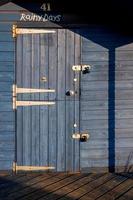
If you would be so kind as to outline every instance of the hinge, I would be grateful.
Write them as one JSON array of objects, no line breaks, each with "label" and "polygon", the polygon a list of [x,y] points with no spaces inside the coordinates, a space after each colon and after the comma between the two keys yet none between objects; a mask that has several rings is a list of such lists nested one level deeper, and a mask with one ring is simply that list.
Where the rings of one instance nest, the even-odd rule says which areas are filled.
[{"label": "hinge", "polygon": [[16,96],[16,94],[20,94],[21,92],[21,94],[28,93],[53,93],[56,91],[53,89],[44,89],[30,88],[22,88],[16,87],[18,86],[14,84],[13,87],[14,92],[14,96]]},{"label": "hinge", "polygon": [[16,173],[16,175],[18,171],[42,171],[55,169],[55,167],[51,166],[23,166],[17,165],[17,162],[13,162],[13,169],[12,167],[13,173]]},{"label": "hinge", "polygon": [[17,25],[13,25],[12,30],[12,34],[13,38],[16,38],[16,34],[17,36],[16,31]]},{"label": "hinge", "polygon": [[56,104],[54,103],[56,102],[50,101],[17,101],[17,94],[33,93],[53,93],[56,91],[53,89],[42,89],[26,88],[18,88],[17,85],[13,84],[13,89],[12,87],[13,91],[13,110],[17,109],[18,106],[42,106],[40,105],[44,106],[48,106]]},{"label": "hinge", "polygon": [[20,35],[25,34],[37,34],[46,33],[44,34],[49,33],[56,33],[56,31],[54,30],[49,29],[45,30],[47,29],[43,29],[39,28],[41,29],[31,28],[18,28],[17,25],[13,25],[12,31],[13,33],[13,38],[17,37],[15,36],[22,34]]}]

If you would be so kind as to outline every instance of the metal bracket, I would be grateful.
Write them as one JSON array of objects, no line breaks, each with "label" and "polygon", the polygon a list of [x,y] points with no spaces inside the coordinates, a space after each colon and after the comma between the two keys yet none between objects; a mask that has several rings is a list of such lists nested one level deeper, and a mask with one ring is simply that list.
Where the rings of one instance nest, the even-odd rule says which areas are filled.
[{"label": "metal bracket", "polygon": [[13,173],[17,173],[19,171],[38,171],[51,170],[56,168],[52,166],[20,166],[16,164],[18,163],[14,162],[13,163],[13,169],[12,167]]}]

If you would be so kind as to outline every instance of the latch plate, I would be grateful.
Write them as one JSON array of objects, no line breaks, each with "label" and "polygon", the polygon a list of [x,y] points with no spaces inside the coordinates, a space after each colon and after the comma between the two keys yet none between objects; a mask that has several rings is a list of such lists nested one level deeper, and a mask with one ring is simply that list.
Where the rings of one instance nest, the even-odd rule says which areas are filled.
[{"label": "latch plate", "polygon": [[72,68],[73,71],[85,71],[87,68],[90,72],[91,66],[89,65],[73,65]]}]

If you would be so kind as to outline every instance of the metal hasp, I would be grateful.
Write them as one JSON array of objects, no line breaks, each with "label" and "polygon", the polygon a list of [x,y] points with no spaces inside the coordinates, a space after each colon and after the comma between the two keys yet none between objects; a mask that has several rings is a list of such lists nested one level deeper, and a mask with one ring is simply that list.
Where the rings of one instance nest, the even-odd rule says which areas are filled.
[{"label": "metal hasp", "polygon": [[13,163],[13,169],[12,167],[13,173],[16,173],[16,175],[18,171],[41,171],[52,170],[56,168],[52,166],[20,166],[16,164],[18,163],[14,162]]},{"label": "metal hasp", "polygon": [[72,136],[73,139],[77,139],[81,142],[86,142],[89,138],[90,137],[89,133],[85,132],[83,133],[74,133]]},{"label": "metal hasp", "polygon": [[77,91],[74,91],[70,90],[66,92],[66,96],[73,96],[77,94]]},{"label": "metal hasp", "polygon": [[83,74],[86,74],[90,72],[91,66],[89,65],[73,65],[72,68],[73,71],[82,71]]},{"label": "metal hasp", "polygon": [[17,35],[28,34],[34,34],[49,33],[55,33],[56,31],[55,30],[45,29],[30,28],[18,28],[17,25],[13,25],[12,30],[12,34],[14,39]]},{"label": "metal hasp", "polygon": [[52,101],[17,101],[17,94],[33,93],[52,93],[56,91],[53,89],[41,89],[25,88],[18,88],[14,83],[13,85],[13,89],[12,87],[13,91],[13,111],[15,108],[16,110],[18,106],[34,106],[44,105],[46,106],[53,105],[56,103]]}]

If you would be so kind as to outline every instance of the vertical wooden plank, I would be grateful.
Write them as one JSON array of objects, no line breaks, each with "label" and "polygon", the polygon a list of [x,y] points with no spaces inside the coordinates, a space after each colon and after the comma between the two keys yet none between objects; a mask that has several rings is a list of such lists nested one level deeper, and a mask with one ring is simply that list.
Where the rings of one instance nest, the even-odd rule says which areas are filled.
[{"label": "vertical wooden plank", "polygon": [[[17,161],[18,165],[22,165],[23,159],[23,123],[22,125],[23,121],[22,114],[23,110],[22,107],[19,107],[17,110],[17,131],[16,129],[17,133],[17,144],[16,148],[17,146],[16,152],[17,150]],[[22,77],[23,65],[22,67],[23,63],[23,45],[22,47],[23,41],[23,36],[19,36],[18,38],[17,36],[17,50],[16,55],[17,53],[17,58],[16,65],[17,63],[16,69],[17,67],[16,72],[16,83],[18,87],[21,87],[22,85]]]},{"label": "vertical wooden plank", "polygon": [[[39,128],[40,130],[39,121],[40,120],[39,113],[39,106],[33,106],[31,109],[31,128],[32,134],[31,138],[32,142],[31,149],[32,153],[31,156],[32,164],[33,166],[38,165],[39,165],[39,149],[40,137]],[[31,71],[31,88],[39,88],[39,84],[40,74],[39,75],[40,69],[40,48],[39,50],[40,43],[39,38],[39,34],[35,34],[37,35],[31,35],[32,39],[32,44],[31,61],[31,65],[30,63]],[[32,101],[35,100],[39,100],[39,94],[36,93],[31,95]]]},{"label": "vertical wooden plank", "polygon": [[[57,147],[57,112],[57,101],[56,104],[52,106],[49,107],[49,166],[54,166],[56,169],[56,159],[57,151],[56,153]],[[56,33],[52,34],[54,33],[49,34],[49,88],[51,89],[55,89],[55,91],[57,87],[56,83],[57,85],[57,30]],[[55,101],[56,96],[57,92],[57,91],[54,93],[50,93],[49,96],[49,100]]]},{"label": "vertical wooden plank", "polygon": [[[76,79],[76,81],[74,81],[74,87],[76,92],[77,90],[77,93],[75,97],[75,103],[74,107],[75,105],[74,111],[75,109],[74,118],[75,123],[76,121],[77,126],[74,131],[76,133],[80,133],[80,87],[79,89],[80,85],[80,72],[75,72],[74,75],[74,79]],[[76,30],[75,35],[75,45],[74,49],[75,53],[75,60],[74,64],[77,65],[79,65],[81,62],[81,45],[80,30]],[[79,171],[80,169],[80,144],[79,140],[74,140],[74,171]]]},{"label": "vertical wooden plank", "polygon": [[[30,165],[31,163],[31,108],[29,107],[23,107],[23,165]],[[23,38],[23,72],[22,76],[23,80],[23,87],[31,87],[31,68],[30,70],[31,62],[31,36],[29,35],[24,35]],[[23,99],[25,97],[30,100],[30,95],[24,95]]]},{"label": "vertical wooden plank", "polygon": [[58,73],[57,78],[58,76],[57,91],[57,100],[58,98],[57,107],[57,115],[58,119],[57,124],[57,134],[58,132],[57,141],[57,171],[65,171],[65,150],[66,141],[65,140],[65,104],[64,99],[65,101],[65,52],[65,30],[61,29],[59,29],[58,32],[58,69]]},{"label": "vertical wooden plank", "polygon": [[[66,96],[66,170],[69,171],[73,171],[74,156],[73,147],[73,142],[74,144],[72,137],[73,132],[74,134],[74,122],[75,124],[74,117],[74,97],[68,96]],[[74,84],[73,80],[74,78],[74,74],[72,70],[72,66],[74,63],[75,56],[74,51],[74,34],[72,31],[68,30],[66,30],[66,91],[73,90],[74,90]]]},{"label": "vertical wooden plank", "polygon": [[[46,106],[40,106],[40,165],[48,165],[48,107]],[[40,37],[40,88],[48,88],[48,67],[49,55],[48,53],[49,49],[48,38],[48,34],[41,34]],[[44,93],[46,94],[40,94],[40,100],[48,100],[48,93]],[[42,77],[46,77],[47,79],[47,81],[46,82],[42,82],[41,79]]]}]

